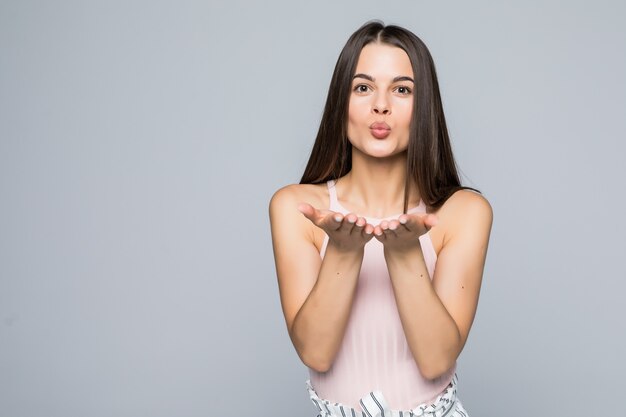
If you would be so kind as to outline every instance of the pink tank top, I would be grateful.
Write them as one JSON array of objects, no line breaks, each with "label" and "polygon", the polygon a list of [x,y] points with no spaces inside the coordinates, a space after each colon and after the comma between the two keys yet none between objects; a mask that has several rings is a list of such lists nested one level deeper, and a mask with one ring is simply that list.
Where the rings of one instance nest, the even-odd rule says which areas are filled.
[{"label": "pink tank top", "polygon": [[[331,367],[327,372],[321,373],[309,368],[311,385],[322,399],[343,404],[359,409],[359,399],[371,391],[380,390],[393,410],[409,410],[425,402],[431,402],[450,384],[456,369],[456,363],[443,375],[433,380],[426,379],[421,375],[408,345],[400,319],[383,252],[383,245],[374,237],[365,245],[364,255],[350,316],[342,343]],[[419,237],[428,272],[432,281],[437,257],[428,232]],[[350,212],[338,203],[334,179],[327,182],[330,198],[330,210],[346,214]],[[426,213],[426,205],[421,200],[419,206],[408,209],[408,213]],[[382,220],[397,218],[399,214],[381,219],[364,216],[369,224],[378,225]],[[326,235],[319,256],[324,257],[328,241]]]}]

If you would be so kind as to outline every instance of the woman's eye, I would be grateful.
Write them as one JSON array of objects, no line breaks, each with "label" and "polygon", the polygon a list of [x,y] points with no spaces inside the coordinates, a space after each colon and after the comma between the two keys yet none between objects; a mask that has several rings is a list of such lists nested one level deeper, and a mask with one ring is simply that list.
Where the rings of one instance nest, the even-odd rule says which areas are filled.
[{"label": "woman's eye", "polygon": [[363,93],[367,92],[369,89],[370,88],[366,85],[360,84],[361,85],[357,85],[354,89],[354,91],[358,92]]},{"label": "woman's eye", "polygon": [[411,94],[411,89],[408,87],[403,86],[399,86],[397,89],[397,91],[401,94],[406,95]]}]

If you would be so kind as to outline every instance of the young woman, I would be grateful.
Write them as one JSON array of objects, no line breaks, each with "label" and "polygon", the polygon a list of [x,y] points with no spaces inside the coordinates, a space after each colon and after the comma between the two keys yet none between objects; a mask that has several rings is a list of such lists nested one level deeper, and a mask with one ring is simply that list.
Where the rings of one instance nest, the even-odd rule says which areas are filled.
[{"label": "young woman", "polygon": [[457,395],[456,361],[466,342],[476,312],[492,221],[492,207],[477,190],[461,186],[449,140],[433,61],[424,43],[409,30],[375,21],[366,23],[350,37],[338,58],[316,140],[301,182],[280,188],[272,197],[269,208],[274,253],[282,307],[291,340],[301,360],[309,369],[308,391],[321,416],[468,416]]}]

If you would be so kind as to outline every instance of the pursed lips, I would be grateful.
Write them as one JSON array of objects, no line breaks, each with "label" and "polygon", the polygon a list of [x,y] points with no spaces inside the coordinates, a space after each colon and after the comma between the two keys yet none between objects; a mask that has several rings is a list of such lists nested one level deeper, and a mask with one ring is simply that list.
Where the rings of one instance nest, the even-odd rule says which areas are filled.
[{"label": "pursed lips", "polygon": [[389,134],[391,130],[391,128],[384,122],[376,122],[370,125],[370,129],[372,133],[372,135],[378,139],[382,139],[386,138]]}]

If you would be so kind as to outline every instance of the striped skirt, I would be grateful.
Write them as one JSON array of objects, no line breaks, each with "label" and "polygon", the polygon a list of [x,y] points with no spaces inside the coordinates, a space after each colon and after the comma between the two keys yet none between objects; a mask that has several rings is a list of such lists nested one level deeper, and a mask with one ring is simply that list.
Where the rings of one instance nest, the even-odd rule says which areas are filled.
[{"label": "striped skirt", "polygon": [[411,410],[391,410],[388,405],[384,397],[380,391],[373,391],[369,393],[360,400],[361,411],[339,403],[332,403],[319,397],[313,388],[309,380],[306,381],[307,388],[312,402],[314,403],[318,410],[318,417],[469,417],[461,402],[457,397],[457,390],[458,378],[456,372],[450,383],[442,393],[438,395],[434,402],[430,404],[423,403]]}]

